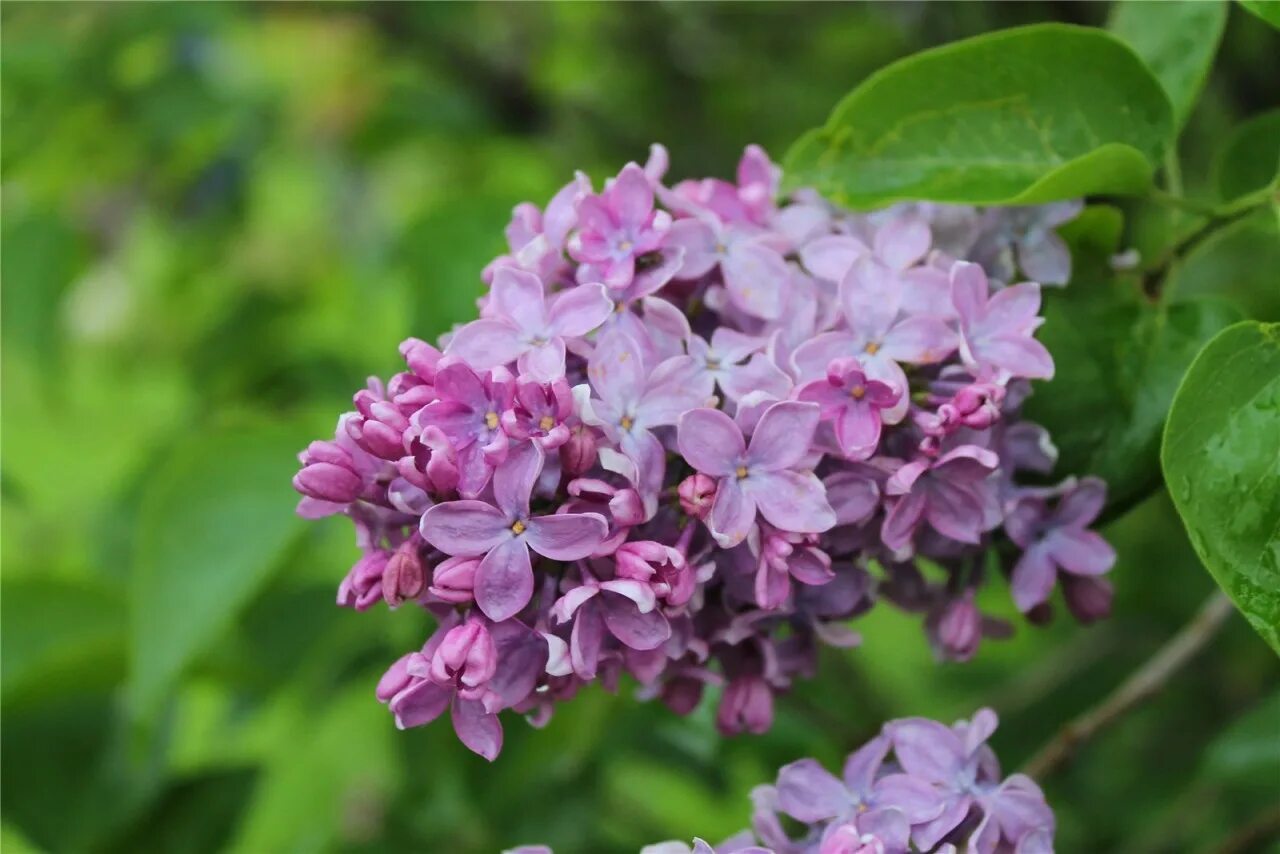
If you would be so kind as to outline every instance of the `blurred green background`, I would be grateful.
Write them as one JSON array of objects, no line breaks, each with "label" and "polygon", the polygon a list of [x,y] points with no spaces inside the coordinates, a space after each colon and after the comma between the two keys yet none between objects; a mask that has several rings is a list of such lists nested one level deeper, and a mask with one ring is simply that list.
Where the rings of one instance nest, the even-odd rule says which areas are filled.
[{"label": "blurred green background", "polygon": [[[1103,4],[675,5],[38,5],[2,5],[3,206],[3,844],[4,851],[487,851],[540,840],[563,852],[627,851],[664,838],[721,837],[748,824],[748,791],[786,762],[809,754],[834,765],[887,718],[918,713],[952,719],[990,703],[1004,718],[994,746],[1015,767],[1064,722],[1104,696],[1187,620],[1211,589],[1165,496],[1154,496],[1105,532],[1119,548],[1115,617],[1087,630],[1064,621],[985,646],[970,665],[936,665],[916,621],[884,608],[859,621],[864,647],[825,656],[820,676],[784,699],[769,735],[725,740],[715,733],[709,703],[690,719],[595,689],[563,706],[543,732],[507,718],[507,748],[493,767],[464,749],[445,723],[401,734],[372,694],[383,667],[427,636],[427,620],[409,609],[358,614],[332,605],[336,587],[356,553],[345,519],[305,525],[292,517],[293,452],[331,427],[367,374],[392,372],[404,336],[431,337],[473,313],[481,266],[499,250],[510,207],[525,198],[543,202],[579,167],[601,179],[660,139],[672,149],[674,175],[730,174],[743,145],[757,140],[777,156],[866,74],[907,52],[991,29],[1046,19],[1102,24]],[[1094,742],[1047,784],[1063,851],[1210,851],[1275,802],[1280,778],[1280,663],[1238,616],[1165,692]],[[1211,149],[1233,122],[1275,104],[1280,62],[1275,34],[1233,8],[1218,63],[1183,142],[1190,190],[1206,183]],[[1000,588],[991,607],[1009,612]]]}]

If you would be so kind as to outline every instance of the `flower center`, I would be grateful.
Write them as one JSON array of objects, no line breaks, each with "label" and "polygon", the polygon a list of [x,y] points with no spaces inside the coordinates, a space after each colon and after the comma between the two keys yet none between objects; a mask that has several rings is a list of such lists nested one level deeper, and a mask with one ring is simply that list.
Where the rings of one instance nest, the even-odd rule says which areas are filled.
[{"label": "flower center", "polygon": [[526,526],[522,520],[517,520],[511,525],[511,530],[515,535],[519,535],[525,532]]},{"label": "flower center", "polygon": [[748,471],[747,467],[743,465],[739,465],[736,469],[735,473],[738,479],[745,479],[748,475]]},{"label": "flower center", "polygon": [[707,370],[714,371],[720,370],[721,362],[719,358],[709,357],[705,362]]},{"label": "flower center", "polygon": [[548,415],[544,415],[539,421],[539,428],[543,431],[550,431],[554,425],[554,419]]},{"label": "flower center", "polygon": [[484,418],[486,424],[489,429],[496,429],[499,425],[499,417],[496,412],[487,412]]},{"label": "flower center", "polygon": [[850,396],[856,400],[860,400],[866,395],[866,387],[861,384],[853,386],[850,390]]},{"label": "flower center", "polygon": [[879,350],[881,346],[879,342],[868,342],[865,348],[865,352],[869,355],[875,355]]},{"label": "flower center", "polygon": [[620,420],[620,424],[623,429],[627,431],[631,431],[634,421],[630,416],[623,415]]},{"label": "flower center", "polygon": [[618,249],[620,252],[627,253],[631,251],[633,247],[632,241],[624,239],[618,243]]}]

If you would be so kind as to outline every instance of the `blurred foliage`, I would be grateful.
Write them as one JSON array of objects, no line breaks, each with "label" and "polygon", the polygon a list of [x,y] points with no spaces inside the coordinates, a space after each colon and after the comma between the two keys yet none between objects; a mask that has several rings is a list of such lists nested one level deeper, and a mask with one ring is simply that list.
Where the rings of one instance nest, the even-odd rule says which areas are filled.
[{"label": "blurred foliage", "polygon": [[[659,138],[671,147],[676,175],[727,173],[749,140],[780,154],[802,129],[819,124],[840,96],[873,70],[916,49],[1005,26],[1052,19],[1102,24],[1101,4],[676,5],[39,5],[11,2],[0,7],[2,61],[3,301],[2,771],[4,851],[490,851],[521,842],[550,841],[561,852],[627,851],[660,838],[720,837],[747,824],[747,792],[783,763],[808,754],[832,764],[892,715],[962,716],[990,703],[1005,719],[995,745],[1010,762],[1020,761],[1068,719],[1102,697],[1182,624],[1212,587],[1163,494],[1141,503],[1106,531],[1119,548],[1115,617],[1089,630],[1061,621],[985,647],[970,665],[936,665],[914,620],[884,608],[859,621],[863,649],[827,653],[820,675],[785,700],[769,736],[722,740],[706,707],[684,720],[655,705],[593,689],[564,707],[543,732],[508,720],[505,753],[493,768],[464,749],[445,724],[400,734],[371,691],[384,666],[426,636],[426,618],[407,610],[359,615],[333,607],[334,589],[356,553],[344,521],[295,525],[287,452],[324,433],[366,375],[391,371],[403,336],[433,336],[472,313],[482,265],[498,250],[509,209],[521,199],[545,200],[577,167],[603,178]],[[1280,772],[1275,721],[1280,664],[1240,618],[1155,700],[1098,739],[1046,787],[1059,816],[1061,851],[1207,851],[1274,801]],[[1280,59],[1276,32],[1233,7],[1218,62],[1182,139],[1187,192],[1212,195],[1213,153],[1233,123],[1275,106]],[[1178,291],[1232,298],[1257,317],[1277,302],[1237,278],[1274,282],[1274,265],[1215,250],[1233,242],[1275,253],[1273,222],[1244,222],[1179,271]],[[140,684],[135,665],[160,660],[167,678]],[[1144,245],[1143,211],[1132,210],[1126,245]],[[1206,283],[1220,270],[1239,271],[1225,291]],[[1145,234],[1168,226],[1148,215]],[[998,590],[989,606],[1011,611]]]}]

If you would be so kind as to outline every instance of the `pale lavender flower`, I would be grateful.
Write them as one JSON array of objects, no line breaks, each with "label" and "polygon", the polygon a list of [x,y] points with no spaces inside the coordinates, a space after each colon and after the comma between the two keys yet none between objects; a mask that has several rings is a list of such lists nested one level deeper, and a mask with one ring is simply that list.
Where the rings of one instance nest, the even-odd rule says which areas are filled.
[{"label": "pale lavender flower", "polygon": [[602,285],[589,283],[566,289],[547,302],[542,281],[534,274],[512,268],[502,268],[495,273],[488,306],[489,316],[469,323],[456,330],[445,353],[460,357],[480,371],[518,361],[519,373],[539,382],[550,382],[564,376],[565,338],[582,337],[600,326],[613,312],[613,304]]},{"label": "pale lavender flower", "polygon": [[757,512],[779,529],[802,533],[819,533],[832,527],[836,521],[821,482],[811,472],[800,469],[818,422],[819,412],[817,405],[788,401],[771,405],[758,422],[749,446],[737,424],[722,412],[705,408],[689,411],[679,420],[678,443],[682,455],[699,472],[718,479],[716,499],[708,519],[711,533],[722,547],[732,547],[745,539],[754,524]]},{"label": "pale lavender flower", "polygon": [[988,278],[979,265],[958,261],[951,271],[952,300],[960,320],[960,352],[964,363],[982,376],[995,375],[1004,379],[1011,377],[1051,379],[1054,373],[1053,360],[1046,348],[1032,334],[1044,321],[1038,314],[1040,303],[1039,286],[1031,281],[1005,288],[990,296]]},{"label": "pale lavender flower", "polygon": [[569,241],[568,250],[571,256],[584,265],[578,276],[579,281],[601,281],[611,289],[621,290],[632,282],[638,258],[659,248],[671,221],[670,214],[655,209],[653,189],[643,170],[632,162],[626,166],[600,195],[585,195],[577,204],[578,231]]},{"label": "pale lavender flower", "polygon": [[527,605],[533,593],[534,581],[529,550],[553,560],[578,560],[592,553],[608,533],[606,520],[597,513],[561,514],[534,517],[530,515],[530,497],[536,480],[543,467],[544,453],[535,443],[517,445],[494,474],[493,490],[495,504],[473,500],[461,500],[434,505],[422,518],[421,531],[423,538],[446,554],[465,557],[484,556],[475,573],[474,592],[476,604],[489,618],[499,622],[516,614]]}]

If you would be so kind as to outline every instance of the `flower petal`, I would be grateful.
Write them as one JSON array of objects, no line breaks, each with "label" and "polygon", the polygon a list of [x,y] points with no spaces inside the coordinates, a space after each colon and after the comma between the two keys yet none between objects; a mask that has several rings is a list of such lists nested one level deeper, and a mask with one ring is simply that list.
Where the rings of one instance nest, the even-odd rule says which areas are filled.
[{"label": "flower petal", "polygon": [[600,544],[608,534],[608,525],[604,517],[595,513],[572,513],[536,517],[528,520],[525,538],[530,548],[541,555],[556,560],[578,560],[589,556]]},{"label": "flower petal", "polygon": [[438,504],[428,509],[420,524],[421,534],[427,542],[449,555],[474,557],[481,555],[511,538],[510,523],[506,515],[489,503],[475,500],[458,500]]},{"label": "flower petal", "polygon": [[756,512],[756,503],[741,486],[743,481],[732,475],[720,479],[715,500],[707,521],[709,529],[719,545],[723,548],[730,548],[739,544],[746,538],[754,523]]},{"label": "flower petal", "polygon": [[745,454],[745,441],[738,427],[730,417],[720,410],[703,408],[690,410],[681,416],[677,432],[677,445],[681,454],[693,469],[712,477],[724,477],[734,474],[735,467]]},{"label": "flower petal", "polygon": [[543,283],[535,274],[517,268],[504,266],[495,271],[490,292],[490,307],[497,316],[508,319],[523,331],[540,332],[546,328],[548,320]]},{"label": "flower petal", "polygon": [[1048,599],[1053,589],[1057,575],[1056,568],[1043,544],[1036,544],[1025,551],[1014,566],[1010,583],[1010,592],[1019,611],[1025,613]]},{"label": "flower petal", "polygon": [[423,680],[416,682],[398,693],[389,701],[389,708],[394,713],[397,727],[403,729],[419,726],[429,723],[439,717],[449,705],[453,692],[432,682]]},{"label": "flower petal", "polygon": [[786,470],[773,472],[754,473],[742,482],[744,489],[770,524],[787,531],[805,533],[821,533],[835,526],[837,517],[827,501],[822,482],[813,474]]},{"label": "flower petal", "polygon": [[625,645],[636,650],[650,650],[658,648],[670,638],[671,629],[667,619],[660,610],[655,609],[642,613],[631,600],[615,595],[602,596],[604,622],[610,632]]},{"label": "flower petal", "polygon": [[755,428],[748,446],[745,459],[752,470],[777,471],[797,465],[808,454],[820,416],[820,410],[817,404],[798,401],[781,401],[770,406],[761,417]]},{"label": "flower petal", "polygon": [[809,823],[824,821],[840,815],[852,806],[850,794],[841,781],[812,759],[803,759],[784,766],[780,769],[777,780],[778,804],[781,810],[798,821]]},{"label": "flower petal", "polygon": [[454,701],[452,708],[452,722],[459,738],[469,749],[490,761],[494,760],[501,751],[503,740],[503,730],[497,715],[485,712],[483,704],[477,700],[466,700],[459,698]]},{"label": "flower petal", "polygon": [[799,254],[802,265],[810,274],[833,283],[840,283],[855,262],[869,251],[865,244],[856,238],[848,235],[831,234],[816,238],[802,247]]},{"label": "flower petal", "polygon": [[485,615],[495,622],[501,622],[520,612],[528,603],[532,596],[534,581],[528,549],[523,539],[513,538],[490,550],[478,566],[474,579],[474,595],[477,605]]},{"label": "flower petal", "polygon": [[447,354],[461,358],[478,371],[501,365],[505,365],[513,361],[527,350],[529,346],[520,340],[519,333],[512,323],[504,319],[479,319],[466,324],[454,333],[446,350]]},{"label": "flower petal", "polygon": [[537,444],[532,442],[522,442],[511,445],[504,462],[496,468],[493,476],[494,496],[497,505],[511,522],[528,515],[531,494],[544,465],[545,454]]},{"label": "flower petal", "polygon": [[603,285],[595,282],[572,288],[561,293],[552,302],[549,315],[551,329],[560,336],[573,337],[583,336],[602,325],[612,312],[614,303],[609,298]]},{"label": "flower petal", "polygon": [[876,255],[894,270],[903,270],[921,260],[929,250],[932,240],[930,228],[924,218],[914,213],[905,213],[896,216],[878,229],[874,237],[873,247]]},{"label": "flower petal", "polygon": [[1046,543],[1055,561],[1066,571],[1076,575],[1091,576],[1102,575],[1109,571],[1115,563],[1116,555],[1114,548],[1102,537],[1095,532],[1086,530],[1059,530],[1050,535]]},{"label": "flower petal", "polygon": [[722,264],[722,274],[730,296],[738,307],[751,315],[767,320],[777,319],[782,314],[784,290],[790,281],[790,270],[781,254],[760,242],[752,240],[740,241],[733,244]]}]

